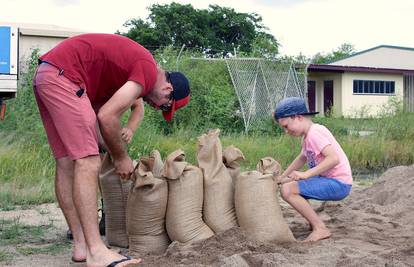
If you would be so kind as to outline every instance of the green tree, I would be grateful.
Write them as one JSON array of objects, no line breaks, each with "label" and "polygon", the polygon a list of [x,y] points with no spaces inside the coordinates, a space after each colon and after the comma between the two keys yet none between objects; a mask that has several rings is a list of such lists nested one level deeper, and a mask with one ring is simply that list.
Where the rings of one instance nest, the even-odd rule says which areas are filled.
[{"label": "green tree", "polygon": [[343,44],[338,47],[338,48],[327,54],[318,53],[315,55],[313,57],[312,63],[321,64],[325,64],[333,62],[342,59],[351,55],[356,52],[354,47],[352,44],[348,43],[343,43]]},{"label": "green tree", "polygon": [[251,55],[255,57],[274,58],[278,55],[278,47],[279,45],[276,39],[271,35],[267,33],[262,33],[261,31],[256,37],[253,43],[252,47],[252,51]]},{"label": "green tree", "polygon": [[184,45],[189,48],[195,49],[211,57],[224,57],[230,54],[237,53],[255,54],[257,56],[275,57],[278,52],[278,43],[274,36],[268,33],[268,29],[262,23],[262,17],[255,13],[238,13],[234,9],[226,7],[221,7],[217,5],[210,5],[208,9],[196,9],[189,4],[185,5],[174,3],[164,5],[156,4],[149,6],[150,16],[145,20],[140,18],[128,20],[124,25],[127,29],[127,32],[123,33],[118,32],[138,42],[151,50],[171,45],[175,47],[180,47]]}]

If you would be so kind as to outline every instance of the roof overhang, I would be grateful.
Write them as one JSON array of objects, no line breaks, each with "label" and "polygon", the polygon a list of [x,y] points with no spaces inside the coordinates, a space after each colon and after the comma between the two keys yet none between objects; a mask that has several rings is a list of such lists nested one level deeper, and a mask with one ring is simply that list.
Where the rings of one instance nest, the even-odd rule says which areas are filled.
[{"label": "roof overhang", "polygon": [[376,73],[395,74],[410,75],[414,75],[414,70],[402,69],[380,68],[369,67],[351,66],[330,65],[324,64],[310,64],[308,67],[308,72],[329,72],[340,73],[349,72],[372,73]]},{"label": "roof overhang", "polygon": [[83,32],[66,31],[58,30],[35,29],[22,28],[19,29],[21,35],[28,36],[50,37],[64,38],[73,37],[71,36],[82,34]]},{"label": "roof overhang", "polygon": [[0,21],[0,25],[18,27],[20,36],[26,36],[47,37],[66,38],[81,34],[86,33],[86,31],[79,29],[70,28],[58,26],[57,25],[45,24],[20,23],[1,22]]}]

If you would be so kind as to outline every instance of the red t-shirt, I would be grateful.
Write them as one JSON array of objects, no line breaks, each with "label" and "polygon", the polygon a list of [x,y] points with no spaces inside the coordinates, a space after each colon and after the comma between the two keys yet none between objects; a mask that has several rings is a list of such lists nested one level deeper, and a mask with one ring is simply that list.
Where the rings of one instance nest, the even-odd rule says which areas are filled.
[{"label": "red t-shirt", "polygon": [[65,40],[60,43],[54,48],[39,58],[41,61],[45,61],[63,71],[63,75],[86,90],[86,92],[92,104],[100,105],[105,103],[118,89],[128,81],[134,81],[140,84],[144,88],[140,96],[145,96],[152,90],[156,80],[157,74],[157,64],[150,52],[142,46],[126,37],[113,34],[82,34]]}]

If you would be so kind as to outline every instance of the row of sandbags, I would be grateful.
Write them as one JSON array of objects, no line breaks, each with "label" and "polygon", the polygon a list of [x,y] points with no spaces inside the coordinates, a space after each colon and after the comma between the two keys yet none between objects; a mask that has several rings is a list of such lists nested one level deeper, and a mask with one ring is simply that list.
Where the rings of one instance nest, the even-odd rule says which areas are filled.
[{"label": "row of sandbags", "polygon": [[185,153],[180,149],[168,155],[164,164],[158,151],[153,151],[149,157],[141,157],[136,166],[133,177],[130,181],[122,182],[116,174],[108,156],[104,159],[100,177],[100,181],[106,216],[106,235],[108,244],[123,247],[129,246],[130,254],[163,253],[171,241],[186,243],[202,240],[238,225],[256,240],[286,242],[295,240],[282,215],[279,203],[276,183],[273,178],[280,172],[280,166],[274,159],[267,157],[260,160],[255,171],[240,172],[240,167],[237,161],[244,159],[243,153],[232,145],[223,151],[219,137],[219,130],[213,130],[199,137],[197,156],[198,167],[185,161]]}]

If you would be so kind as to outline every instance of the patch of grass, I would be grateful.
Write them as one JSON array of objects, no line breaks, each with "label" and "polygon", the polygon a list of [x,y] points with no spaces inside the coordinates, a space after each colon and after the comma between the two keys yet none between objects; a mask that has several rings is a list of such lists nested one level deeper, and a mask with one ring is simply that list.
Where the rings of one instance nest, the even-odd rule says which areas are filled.
[{"label": "patch of grass", "polygon": [[[26,139],[13,139],[1,138],[5,135],[0,133],[0,210],[12,210],[16,204],[26,206],[55,202],[54,185],[54,161],[50,153],[47,143],[39,143],[35,144],[31,141]],[[354,171],[363,170],[370,172],[377,172],[397,165],[409,165],[414,163],[414,138],[408,133],[398,139],[385,137],[385,132],[381,130],[381,134],[377,133],[363,137],[352,135],[337,134],[337,139],[347,155]],[[237,146],[244,154],[247,160],[240,162],[242,170],[253,170],[260,159],[267,156],[273,157],[279,162],[284,170],[300,151],[300,138],[294,138],[285,134],[281,135],[230,133],[222,133],[220,137],[223,148],[232,145]],[[139,159],[142,155],[147,155],[154,149],[158,149],[164,159],[175,150],[180,148],[184,150],[188,162],[197,166],[196,158],[198,137],[205,132],[180,128],[173,133],[166,135],[160,133],[155,129],[148,128],[139,130],[129,146],[129,155],[134,159]],[[353,120],[327,118],[326,120],[337,128],[336,132],[341,132],[341,121],[347,128],[358,122]],[[369,127],[376,124],[370,121]]]},{"label": "patch of grass", "polygon": [[0,205],[1,209],[0,207],[0,211],[11,211],[16,209],[17,207],[17,206],[10,203],[4,203],[4,205]]},{"label": "patch of grass", "polygon": [[14,181],[1,184],[0,191],[0,210],[13,210],[16,205],[20,205],[23,207],[29,207],[33,205],[44,203],[50,203],[55,202],[54,187],[53,181],[48,181],[48,179],[41,180],[38,184],[31,185],[30,184],[24,184],[25,180],[21,181],[17,181],[18,179],[14,180]]},{"label": "patch of grass", "polygon": [[8,252],[1,249],[0,250],[0,262],[6,263],[6,264],[12,260],[13,258],[12,254]]},{"label": "patch of grass", "polygon": [[70,248],[70,244],[69,242],[67,243],[59,243],[49,244],[41,246],[37,245],[38,246],[31,246],[17,247],[16,250],[17,252],[26,256],[29,255],[45,254],[52,255],[56,255],[60,253],[64,250]]},{"label": "patch of grass", "polygon": [[10,245],[22,243],[37,243],[43,240],[43,236],[44,237],[47,230],[51,229],[54,226],[51,224],[47,225],[35,226],[21,224],[18,218],[12,220],[8,220],[0,219],[0,245]]}]

